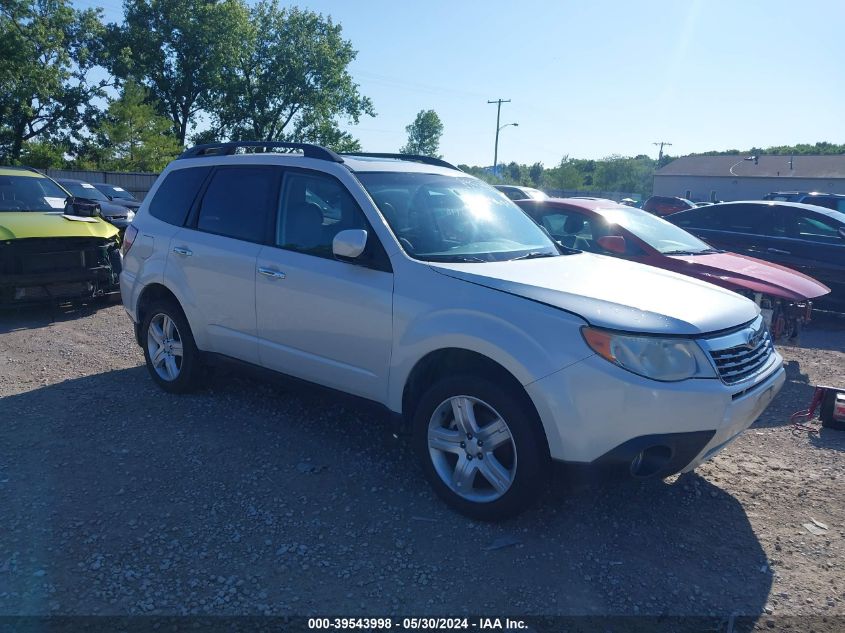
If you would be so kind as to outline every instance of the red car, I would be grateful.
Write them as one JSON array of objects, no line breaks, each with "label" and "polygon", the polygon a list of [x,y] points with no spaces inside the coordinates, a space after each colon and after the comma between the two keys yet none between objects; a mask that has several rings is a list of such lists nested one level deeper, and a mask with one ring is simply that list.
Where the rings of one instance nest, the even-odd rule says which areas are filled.
[{"label": "red car", "polygon": [[567,247],[626,259],[680,273],[721,286],[749,297],[760,306],[774,337],[796,338],[803,324],[810,320],[813,299],[829,293],[831,289],[812,278],[788,268],[743,255],[717,250],[688,232],[645,211],[603,200],[571,199],[521,200],[515,202],[546,229],[558,241]]}]

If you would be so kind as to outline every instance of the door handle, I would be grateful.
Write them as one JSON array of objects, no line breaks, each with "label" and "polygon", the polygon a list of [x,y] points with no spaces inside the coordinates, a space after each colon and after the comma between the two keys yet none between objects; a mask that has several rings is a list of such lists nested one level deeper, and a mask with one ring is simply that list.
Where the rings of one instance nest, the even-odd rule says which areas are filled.
[{"label": "door handle", "polygon": [[274,269],[263,267],[259,267],[258,270],[259,273],[273,279],[285,279],[286,277],[285,273]]},{"label": "door handle", "polygon": [[185,247],[175,247],[171,250],[175,253],[187,257],[192,255],[193,253],[191,250]]},{"label": "door handle", "polygon": [[788,251],[769,247],[771,248],[767,248],[767,252],[778,254],[789,255],[792,253]]}]

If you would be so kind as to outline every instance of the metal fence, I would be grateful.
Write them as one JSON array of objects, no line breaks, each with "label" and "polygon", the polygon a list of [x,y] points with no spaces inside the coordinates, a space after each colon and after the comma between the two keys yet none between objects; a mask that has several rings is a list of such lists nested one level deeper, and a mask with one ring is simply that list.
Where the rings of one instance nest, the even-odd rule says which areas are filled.
[{"label": "metal fence", "polygon": [[158,176],[156,173],[131,172],[94,171],[80,170],[48,169],[44,172],[53,179],[68,178],[77,179],[92,183],[105,183],[121,187],[134,195],[137,199],[142,200],[150,189]]}]

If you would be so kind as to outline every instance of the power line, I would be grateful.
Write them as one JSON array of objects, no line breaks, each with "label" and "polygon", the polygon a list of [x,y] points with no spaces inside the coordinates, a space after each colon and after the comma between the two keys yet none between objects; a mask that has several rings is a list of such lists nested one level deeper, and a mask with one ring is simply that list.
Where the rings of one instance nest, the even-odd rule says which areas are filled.
[{"label": "power line", "polygon": [[659,152],[658,163],[662,161],[663,155],[663,150],[664,146],[670,146],[673,144],[672,143],[664,141],[657,141],[659,142],[654,142],[653,145],[658,146],[660,147]]}]

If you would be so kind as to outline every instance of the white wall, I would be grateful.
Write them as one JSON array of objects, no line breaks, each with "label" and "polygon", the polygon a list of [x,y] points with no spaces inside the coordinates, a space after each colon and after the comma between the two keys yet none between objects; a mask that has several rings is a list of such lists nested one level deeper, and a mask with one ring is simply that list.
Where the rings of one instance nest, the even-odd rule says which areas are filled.
[{"label": "white wall", "polygon": [[776,191],[818,191],[828,193],[845,193],[845,179],[827,179],[763,178],[680,176],[654,176],[654,195],[687,197],[685,192],[690,191],[690,198],[695,201],[706,201],[711,199],[711,191],[715,191],[716,200],[726,201],[750,199],[761,199],[765,194]]}]

